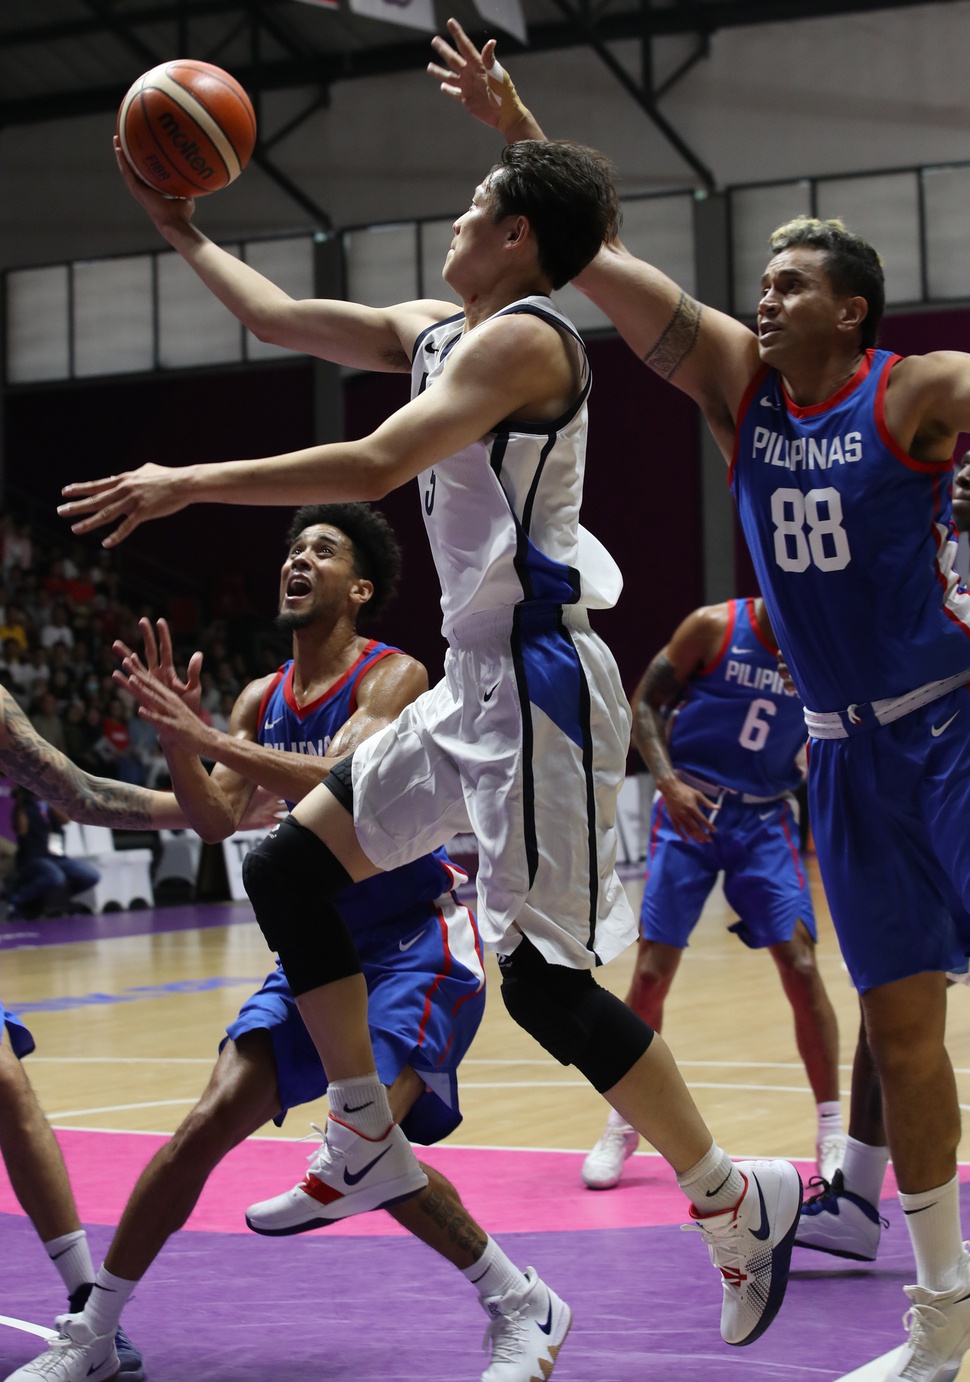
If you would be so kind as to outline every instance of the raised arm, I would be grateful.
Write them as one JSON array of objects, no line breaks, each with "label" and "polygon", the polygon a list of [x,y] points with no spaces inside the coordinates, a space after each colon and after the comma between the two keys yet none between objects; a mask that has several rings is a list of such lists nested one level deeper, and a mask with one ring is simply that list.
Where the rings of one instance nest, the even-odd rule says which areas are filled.
[{"label": "raised arm", "polygon": [[333,299],[296,300],[244,262],[207,238],[193,223],[194,200],[165,198],[134,175],[115,137],[115,151],[119,169],[133,197],[143,207],[163,237],[208,288],[258,339],[341,364],[374,371],[408,372],[414,338],[430,324],[455,313],[455,306],[432,300],[404,303],[381,310]]},{"label": "raised arm", "polygon": [[112,780],[90,776],[38,734],[16,702],[5,689],[0,688],[0,773],[29,790],[79,823],[104,825],[120,829],[143,830],[185,827],[186,818],[172,793],[154,791]]},{"label": "raised arm", "polygon": [[[226,734],[201,722],[178,694],[130,659],[126,659],[127,685],[142,707],[141,712],[156,728],[166,752],[176,793],[193,828],[210,843],[226,838],[238,828],[257,785],[288,801],[299,801],[327,777],[334,762],[396,718],[402,708],[428,687],[425,667],[403,653],[383,658],[363,677],[357,690],[357,709],[334,737],[327,757],[279,751],[258,743],[260,705],[271,678],[263,678],[249,684],[236,700]],[[202,766],[201,757],[216,761],[211,776]]]},{"label": "raised arm", "polygon": [[[618,240],[606,246],[574,282],[609,317],[627,343],[644,363],[697,401],[728,461],[732,456],[735,418],[745,391],[759,364],[757,339],[752,331],[726,314],[701,305],[658,269],[635,257]],[[502,133],[508,143],[545,136],[533,115],[523,103],[508,73],[497,63],[492,39],[480,52],[455,20],[448,21],[451,44],[438,35],[431,41],[440,62],[428,64],[443,93],[460,103],[471,116]]]},{"label": "raised arm", "polygon": [[451,354],[448,368],[437,382],[387,419],[373,434],[360,440],[330,444],[270,458],[170,468],[150,464],[123,475],[67,486],[64,491],[72,500],[58,509],[79,534],[122,520],[103,542],[106,547],[117,545],[143,521],[173,513],[194,502],[292,506],[312,502],[378,499],[428,468],[473,444],[505,419],[520,415],[536,419],[557,417],[576,394],[569,391],[575,380],[573,357],[558,330],[530,314],[493,317],[466,334]]},{"label": "raised arm", "polygon": [[683,696],[691,676],[702,669],[716,654],[727,629],[724,606],[710,606],[695,611],[677,628],[669,643],[651,660],[631,699],[633,714],[633,741],[662,795],[673,825],[682,838],[704,841],[715,833],[709,818],[715,804],[701,792],[684,784],[676,774],[668,749],[668,717]]}]

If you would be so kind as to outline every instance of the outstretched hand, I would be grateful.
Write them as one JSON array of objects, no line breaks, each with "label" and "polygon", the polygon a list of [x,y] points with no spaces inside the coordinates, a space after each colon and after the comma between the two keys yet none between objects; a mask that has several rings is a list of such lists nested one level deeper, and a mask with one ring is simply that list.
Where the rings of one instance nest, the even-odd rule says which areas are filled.
[{"label": "outstretched hand", "polygon": [[139,622],[144,648],[144,661],[120,639],[113,643],[113,651],[122,663],[124,672],[116,672],[113,677],[120,685],[127,686],[126,676],[134,672],[142,672],[167,687],[180,697],[192,713],[198,715],[201,703],[201,691],[200,680],[203,658],[201,651],[194,652],[189,660],[185,680],[180,678],[175,666],[171,632],[166,619],[160,618],[157,622],[157,634],[148,618],[142,617]]},{"label": "outstretched hand", "polygon": [[127,537],[143,522],[178,512],[190,503],[188,488],[188,468],[176,468],[147,463],[137,470],[86,482],[75,482],[64,487],[61,492],[71,501],[58,506],[58,514],[71,521],[72,532],[85,534],[119,519],[117,527],[103,539],[102,545],[107,548],[116,546]]},{"label": "outstretched hand", "polygon": [[514,138],[543,138],[542,133],[519,98],[512,80],[495,57],[496,40],[490,38],[480,51],[454,18],[448,20],[448,28],[453,44],[437,34],[432,40],[432,45],[441,62],[428,64],[428,73],[439,82],[441,91],[453,99],[458,100],[471,115],[489,127],[498,129],[508,138],[514,131]]},{"label": "outstretched hand", "polygon": [[115,134],[113,142],[115,154],[120,172],[131,194],[142,206],[160,231],[167,224],[188,224],[194,214],[195,202],[193,198],[177,198],[166,195],[147,184],[135,173],[123,151],[119,137]]}]

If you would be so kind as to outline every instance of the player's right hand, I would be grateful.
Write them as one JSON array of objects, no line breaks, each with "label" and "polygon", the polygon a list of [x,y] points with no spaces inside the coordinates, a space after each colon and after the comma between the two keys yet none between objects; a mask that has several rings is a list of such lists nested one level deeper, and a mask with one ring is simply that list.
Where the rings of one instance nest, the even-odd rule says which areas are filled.
[{"label": "player's right hand", "polygon": [[673,827],[682,839],[705,843],[717,832],[712,819],[718,805],[698,790],[689,786],[678,778],[671,777],[658,786]]},{"label": "player's right hand", "polygon": [[195,200],[191,198],[179,198],[169,197],[151,187],[136,175],[123,151],[119,137],[115,135],[113,141],[116,160],[122,176],[132,195],[143,207],[160,230],[167,224],[188,224],[195,212]]}]

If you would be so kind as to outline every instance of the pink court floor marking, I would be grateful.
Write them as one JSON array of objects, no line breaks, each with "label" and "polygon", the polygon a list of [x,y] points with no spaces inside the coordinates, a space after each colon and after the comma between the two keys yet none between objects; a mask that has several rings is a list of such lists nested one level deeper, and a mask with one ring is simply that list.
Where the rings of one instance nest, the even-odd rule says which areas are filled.
[{"label": "pink court floor marking", "polygon": [[[610,1192],[589,1192],[580,1181],[581,1153],[535,1150],[470,1148],[447,1146],[417,1149],[420,1157],[455,1182],[470,1212],[488,1222],[491,1233],[622,1228],[677,1224],[685,1219],[686,1201],[666,1163],[657,1156],[637,1156],[628,1163],[622,1184]],[[213,1173],[187,1226],[189,1231],[246,1233],[243,1215],[247,1205],[285,1190],[301,1179],[312,1144],[300,1141],[252,1138],[233,1151]],[[166,1139],[158,1135],[61,1129],[56,1133],[68,1166],[83,1223],[115,1225],[139,1173]],[[330,1227],[327,1236],[399,1236],[406,1232],[385,1214],[369,1214]],[[21,1213],[0,1162],[0,1212]],[[815,1173],[812,1163],[797,1162],[804,1181]],[[897,1193],[891,1169],[884,1190],[884,1198]],[[959,1180],[970,1181],[970,1166],[962,1166]]]}]

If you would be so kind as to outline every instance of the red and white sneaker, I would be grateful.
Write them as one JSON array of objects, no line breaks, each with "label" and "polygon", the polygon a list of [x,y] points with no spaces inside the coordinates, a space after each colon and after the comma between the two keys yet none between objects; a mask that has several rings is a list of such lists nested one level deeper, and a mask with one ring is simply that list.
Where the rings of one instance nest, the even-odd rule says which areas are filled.
[{"label": "red and white sneaker", "polygon": [[308,1157],[311,1167],[301,1183],[277,1197],[249,1206],[245,1220],[252,1231],[269,1236],[285,1236],[304,1232],[361,1213],[391,1205],[415,1194],[429,1183],[400,1127],[392,1123],[381,1139],[368,1138],[349,1125],[331,1116],[322,1135],[322,1145]]},{"label": "red and white sneaker", "polygon": [[733,1208],[709,1215],[690,1208],[692,1223],[683,1227],[700,1231],[706,1239],[711,1261],[721,1271],[723,1292],[720,1334],[727,1343],[740,1346],[752,1343],[764,1333],[780,1309],[787,1286],[793,1242],[798,1227],[802,1200],[802,1183],[796,1168],[784,1160],[756,1160],[735,1163],[746,1185],[740,1199]]}]

